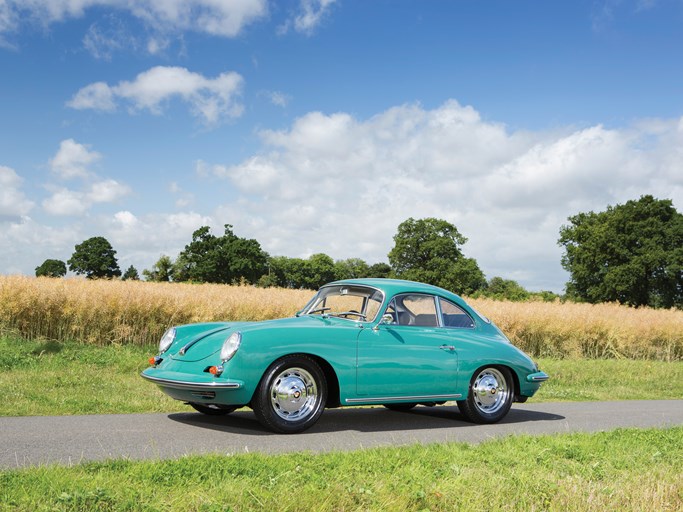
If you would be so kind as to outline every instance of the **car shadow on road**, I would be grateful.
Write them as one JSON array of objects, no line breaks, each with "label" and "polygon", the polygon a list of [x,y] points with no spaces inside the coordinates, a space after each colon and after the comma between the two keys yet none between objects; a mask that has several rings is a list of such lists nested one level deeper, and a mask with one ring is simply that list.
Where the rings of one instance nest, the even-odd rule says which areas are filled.
[{"label": "car shadow on road", "polygon": [[[380,407],[361,407],[332,409],[326,410],[314,426],[301,434],[327,433],[347,431],[368,432],[383,432],[434,429],[465,428],[476,428],[480,426],[467,421],[455,405],[428,407],[419,406],[409,411],[401,412],[393,411]],[[277,435],[264,428],[256,419],[252,411],[244,409],[225,416],[218,417],[208,416],[198,413],[175,413],[168,416],[170,420],[201,428],[237,434],[260,435]],[[556,414],[513,408],[499,424],[517,424],[533,422],[565,420],[564,416]]]}]

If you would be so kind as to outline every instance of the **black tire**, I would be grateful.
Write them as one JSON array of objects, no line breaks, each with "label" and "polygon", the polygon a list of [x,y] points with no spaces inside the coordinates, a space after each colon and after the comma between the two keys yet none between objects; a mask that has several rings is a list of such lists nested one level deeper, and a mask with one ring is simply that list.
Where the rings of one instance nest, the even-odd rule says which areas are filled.
[{"label": "black tire", "polygon": [[383,404],[385,408],[390,409],[388,410],[399,412],[404,412],[408,411],[412,409],[419,404],[415,403],[390,403],[388,404]]},{"label": "black tire", "polygon": [[189,405],[199,412],[206,415],[213,416],[223,416],[231,413],[235,411],[238,407],[213,404],[209,404],[189,403]]},{"label": "black tire", "polygon": [[456,401],[459,409],[469,421],[481,424],[488,424],[498,422],[507,415],[513,402],[514,394],[514,384],[509,370],[504,367],[483,367],[475,372],[470,382],[467,400]]},{"label": "black tire", "polygon": [[270,366],[263,376],[254,396],[252,407],[257,418],[262,425],[275,432],[288,434],[301,432],[311,427],[323,413],[327,398],[327,386],[324,375],[318,364],[309,357],[293,355],[281,358]]}]

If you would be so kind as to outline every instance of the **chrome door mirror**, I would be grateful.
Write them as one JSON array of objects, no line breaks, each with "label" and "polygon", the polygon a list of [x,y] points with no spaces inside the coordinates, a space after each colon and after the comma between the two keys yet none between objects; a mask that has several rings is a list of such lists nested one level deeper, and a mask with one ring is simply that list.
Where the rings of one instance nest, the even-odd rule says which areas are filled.
[{"label": "chrome door mirror", "polygon": [[394,316],[389,313],[385,313],[381,318],[377,325],[372,329],[374,330],[378,330],[380,325],[389,325],[394,323]]}]

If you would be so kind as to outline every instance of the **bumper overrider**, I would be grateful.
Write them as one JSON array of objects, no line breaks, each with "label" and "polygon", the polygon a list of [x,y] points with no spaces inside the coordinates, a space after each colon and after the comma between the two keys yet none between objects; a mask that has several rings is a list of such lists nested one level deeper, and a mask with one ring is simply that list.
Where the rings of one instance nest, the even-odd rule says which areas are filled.
[{"label": "bumper overrider", "polygon": [[544,372],[541,371],[527,375],[526,380],[529,382],[535,383],[539,383],[547,381],[550,377]]}]

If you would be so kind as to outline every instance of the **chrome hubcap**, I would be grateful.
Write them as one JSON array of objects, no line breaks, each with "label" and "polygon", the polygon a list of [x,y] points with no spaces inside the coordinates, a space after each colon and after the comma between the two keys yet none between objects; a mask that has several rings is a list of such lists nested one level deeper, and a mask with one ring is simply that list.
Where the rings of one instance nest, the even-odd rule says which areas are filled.
[{"label": "chrome hubcap", "polygon": [[270,390],[271,403],[274,411],[282,418],[289,421],[294,421],[304,419],[314,412],[318,394],[316,383],[311,374],[300,368],[290,368],[279,374],[273,381]]},{"label": "chrome hubcap", "polygon": [[510,392],[505,379],[501,372],[493,368],[488,368],[479,373],[472,386],[474,402],[477,408],[482,412],[489,414],[495,413],[505,406],[510,397]]}]

